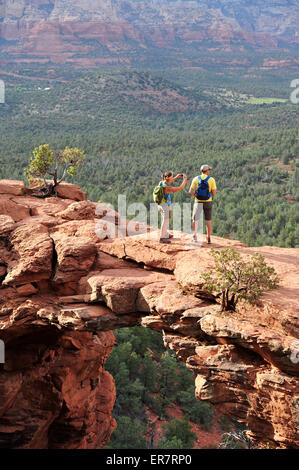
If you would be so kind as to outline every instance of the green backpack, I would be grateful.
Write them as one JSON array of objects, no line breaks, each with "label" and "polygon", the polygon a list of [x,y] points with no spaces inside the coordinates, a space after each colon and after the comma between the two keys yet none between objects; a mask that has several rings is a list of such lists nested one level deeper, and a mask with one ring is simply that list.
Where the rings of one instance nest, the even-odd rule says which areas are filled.
[{"label": "green backpack", "polygon": [[153,199],[155,203],[160,204],[161,204],[162,201],[164,197],[164,192],[162,184],[162,182],[160,182],[159,185],[154,188],[153,193]]}]

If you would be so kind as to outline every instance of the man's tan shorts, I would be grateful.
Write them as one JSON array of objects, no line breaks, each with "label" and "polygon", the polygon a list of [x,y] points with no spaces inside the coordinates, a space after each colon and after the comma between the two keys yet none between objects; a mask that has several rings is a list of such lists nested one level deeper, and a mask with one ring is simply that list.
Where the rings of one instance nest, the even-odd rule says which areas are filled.
[{"label": "man's tan shorts", "polygon": [[192,221],[194,222],[198,221],[202,213],[202,211],[204,212],[204,216],[206,221],[210,221],[212,218],[212,201],[207,202],[203,202],[203,203],[195,201],[194,204],[193,210]]}]

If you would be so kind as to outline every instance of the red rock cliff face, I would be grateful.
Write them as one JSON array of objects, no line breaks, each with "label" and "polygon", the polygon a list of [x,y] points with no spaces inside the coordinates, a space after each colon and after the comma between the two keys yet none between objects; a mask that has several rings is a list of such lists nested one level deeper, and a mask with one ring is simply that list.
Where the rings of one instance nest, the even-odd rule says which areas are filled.
[{"label": "red rock cliff face", "polygon": [[74,185],[62,184],[58,190],[59,196],[41,199],[32,196],[32,191],[17,181],[0,181],[0,337],[5,343],[6,356],[0,372],[0,445],[5,448],[101,448],[109,440],[116,423],[111,416],[115,395],[113,378],[103,368],[114,343],[113,329],[138,325],[162,332],[166,346],[176,351],[177,355],[194,373],[197,398],[211,402],[216,409],[245,423],[250,430],[250,437],[259,445],[268,444],[272,447],[295,448],[299,443],[298,428],[299,424],[298,359],[298,267],[299,250],[270,247],[250,248],[240,242],[213,237],[213,248],[232,246],[246,257],[256,251],[265,255],[266,261],[275,267],[282,280],[279,289],[265,294],[257,307],[244,307],[230,316],[219,313],[218,305],[211,303],[207,292],[202,292],[201,298],[183,293],[182,287],[199,284],[200,274],[211,266],[210,248],[204,244],[199,249],[191,243],[189,235],[180,234],[168,245],[159,245],[156,232],[148,234],[145,226],[134,227],[142,234],[131,237],[125,236],[129,223],[112,210],[88,201],[84,192]]},{"label": "red rock cliff face", "polygon": [[[296,2],[281,1],[277,4],[263,0],[249,4],[244,0],[234,2],[223,0],[216,2],[209,0],[197,0],[190,2],[171,2],[162,0],[152,2],[124,0],[99,0],[95,2],[87,0],[26,0],[0,0],[0,38],[4,39],[1,50],[9,54],[11,59],[18,61],[37,61],[49,60],[57,62],[69,61],[74,63],[91,65],[107,61],[124,60],[116,55],[120,52],[122,57],[128,52],[125,60],[130,61],[131,54],[137,50],[142,53],[150,47],[175,49],[180,52],[193,43],[222,50],[233,45],[240,47],[247,45],[274,49],[278,47],[287,48],[298,44],[297,26],[298,22],[298,7]],[[106,46],[104,55],[102,52],[102,46]],[[8,41],[17,41],[13,45]],[[178,41],[184,47],[178,47]],[[107,50],[110,54],[107,59]]]}]

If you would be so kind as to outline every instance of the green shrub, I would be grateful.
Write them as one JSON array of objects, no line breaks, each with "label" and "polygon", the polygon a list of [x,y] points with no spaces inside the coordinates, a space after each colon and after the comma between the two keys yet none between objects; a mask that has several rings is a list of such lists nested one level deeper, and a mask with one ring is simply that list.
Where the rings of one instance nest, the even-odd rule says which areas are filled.
[{"label": "green shrub", "polygon": [[203,283],[200,289],[205,289],[214,295],[216,299],[220,299],[221,305],[223,311],[235,311],[237,303],[242,299],[251,303],[255,303],[265,290],[278,287],[279,279],[273,267],[267,265],[262,255],[258,253],[253,254],[249,261],[244,260],[240,254],[233,247],[221,250],[211,250],[215,265],[215,268],[211,269],[206,273],[202,274]]}]

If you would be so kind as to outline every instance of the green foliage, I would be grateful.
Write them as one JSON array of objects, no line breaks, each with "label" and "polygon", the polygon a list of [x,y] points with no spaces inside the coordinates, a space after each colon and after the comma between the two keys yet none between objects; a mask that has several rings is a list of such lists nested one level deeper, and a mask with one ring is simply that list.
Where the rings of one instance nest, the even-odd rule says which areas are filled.
[{"label": "green foliage", "polygon": [[33,150],[33,155],[30,159],[29,167],[24,170],[24,174],[28,179],[30,183],[34,178],[38,178],[40,177],[45,178],[49,172],[51,168],[51,166],[55,164],[54,150],[48,145],[46,144],[38,147]]},{"label": "green foliage", "polygon": [[30,158],[29,166],[24,170],[24,174],[30,183],[36,178],[42,178],[46,186],[47,184],[46,177],[52,176],[53,180],[52,184],[55,186],[63,181],[68,173],[72,178],[76,173],[78,168],[83,162],[85,158],[84,152],[77,148],[71,148],[67,146],[65,148],[61,153],[55,154],[53,149],[47,144],[36,147],[33,151],[33,157]]},{"label": "green foliage", "polygon": [[202,288],[206,289],[215,295],[215,297],[221,299],[222,310],[235,310],[237,303],[242,299],[253,304],[267,289],[273,289],[277,287],[279,283],[279,279],[273,267],[267,265],[262,255],[258,253],[253,254],[250,260],[246,261],[234,248],[229,248],[222,250],[211,250],[215,265],[215,267],[207,272],[202,274],[203,283]]},{"label": "green foliage", "polygon": [[182,447],[172,447],[177,448],[189,449],[193,448],[195,442],[197,438],[196,434],[192,430],[190,425],[186,419],[181,420],[175,419],[168,423],[163,425],[163,432],[161,440],[158,447],[161,448],[170,448],[174,445]]},{"label": "green foliage", "polygon": [[183,444],[182,440],[175,436],[168,439],[162,440],[162,438],[159,444],[159,449],[185,449],[184,442]]},{"label": "green foliage", "polygon": [[[184,411],[186,418],[201,425],[203,429],[208,429],[211,424],[212,412],[211,406],[207,403],[203,403],[196,400],[194,390],[194,378],[192,373],[181,363],[177,361],[175,354],[164,347],[161,334],[144,328],[136,327],[116,330],[117,345],[109,356],[105,367],[114,377],[117,395],[113,413],[118,423],[121,418],[126,417],[135,422],[140,423],[141,427],[136,430],[136,446],[140,439],[144,438],[143,427],[150,425],[145,411],[147,407],[161,419],[168,419],[167,412],[167,405],[176,404]],[[173,441],[171,437],[171,443],[163,441],[163,446],[174,445],[184,449],[185,442]],[[112,448],[118,448],[118,433],[115,437],[113,432]]]},{"label": "green foliage", "polygon": [[[118,194],[126,194],[128,203],[139,201],[150,205],[153,190],[165,170],[188,173],[189,181],[199,173],[200,164],[207,162],[211,164],[218,189],[213,208],[213,233],[221,237],[238,239],[252,246],[271,245],[290,247],[299,247],[299,197],[297,108],[287,103],[256,106],[245,104],[243,95],[266,96],[288,98],[291,78],[286,72],[267,72],[246,70],[235,72],[187,70],[161,70],[156,72],[132,71],[87,71],[55,66],[56,84],[46,82],[48,68],[28,66],[18,71],[18,75],[37,77],[34,81],[11,76],[11,86],[7,88],[6,103],[1,106],[0,123],[1,142],[0,159],[0,178],[22,178],[29,152],[41,142],[48,142],[51,148],[84,148],[87,158],[74,177],[74,181],[87,191],[89,199],[113,204],[117,208]],[[175,202],[191,202],[187,188],[173,197]],[[173,106],[172,95],[180,98],[187,105],[180,109]],[[52,89],[46,91],[39,89],[46,85]],[[164,92],[169,99],[163,99]]]},{"label": "green foliage", "polygon": [[146,428],[137,421],[129,417],[125,416],[121,416],[117,422],[117,428],[113,433],[110,442],[103,448],[108,449],[144,449],[147,447],[146,444],[145,433],[146,435]]},{"label": "green foliage", "polygon": [[194,384],[188,387],[188,389],[179,391],[177,394],[177,403],[179,404],[185,415],[191,422],[197,423],[201,425],[202,429],[209,430],[211,427],[213,419],[213,411],[209,403],[198,400],[194,400]]}]

